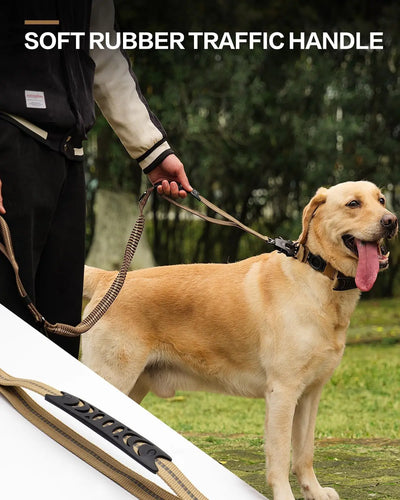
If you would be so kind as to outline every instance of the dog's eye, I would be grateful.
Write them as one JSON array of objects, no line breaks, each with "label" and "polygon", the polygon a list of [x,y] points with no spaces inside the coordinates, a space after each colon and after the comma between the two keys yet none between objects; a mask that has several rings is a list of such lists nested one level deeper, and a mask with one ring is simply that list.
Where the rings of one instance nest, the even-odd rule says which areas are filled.
[{"label": "dog's eye", "polygon": [[357,200],[353,200],[346,204],[347,207],[353,208],[357,208],[361,206],[361,203]]},{"label": "dog's eye", "polygon": [[380,197],[378,201],[383,205],[385,205],[385,198],[384,197]]}]

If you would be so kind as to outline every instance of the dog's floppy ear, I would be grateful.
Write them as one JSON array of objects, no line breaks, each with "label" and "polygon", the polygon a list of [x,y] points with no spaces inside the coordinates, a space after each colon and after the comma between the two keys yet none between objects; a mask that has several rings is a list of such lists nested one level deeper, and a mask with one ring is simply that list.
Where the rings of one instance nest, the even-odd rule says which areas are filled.
[{"label": "dog's floppy ear", "polygon": [[302,224],[302,232],[298,239],[298,243],[303,244],[306,242],[310,223],[313,216],[316,211],[321,204],[325,203],[327,196],[328,189],[322,187],[317,190],[315,195],[304,209],[303,211]]}]

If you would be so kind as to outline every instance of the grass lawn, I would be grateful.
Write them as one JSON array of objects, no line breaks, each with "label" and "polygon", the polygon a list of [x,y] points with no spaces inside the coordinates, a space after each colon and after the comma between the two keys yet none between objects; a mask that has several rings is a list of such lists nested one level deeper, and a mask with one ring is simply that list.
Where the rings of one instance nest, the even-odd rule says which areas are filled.
[{"label": "grass lawn", "polygon": [[348,332],[348,336],[349,344],[355,343],[359,340],[363,341],[372,340],[379,338],[383,338],[385,343],[389,343],[393,340],[400,341],[400,297],[395,299],[375,300],[364,300],[359,303],[352,317],[351,326]]},{"label": "grass lawn", "polygon": [[[349,345],[346,349],[343,361],[324,390],[317,419],[315,466],[320,482],[336,488],[342,499],[354,500],[371,498],[400,500],[400,344],[394,341],[400,334],[400,299],[379,301],[362,301],[354,314],[348,336],[350,341],[379,337],[385,339],[380,343]],[[169,400],[162,400],[150,394],[145,399],[143,405],[150,411],[271,499],[271,492],[265,483],[263,441],[264,401],[206,393],[181,392]],[[294,479],[293,481],[296,498],[301,498]]]}]

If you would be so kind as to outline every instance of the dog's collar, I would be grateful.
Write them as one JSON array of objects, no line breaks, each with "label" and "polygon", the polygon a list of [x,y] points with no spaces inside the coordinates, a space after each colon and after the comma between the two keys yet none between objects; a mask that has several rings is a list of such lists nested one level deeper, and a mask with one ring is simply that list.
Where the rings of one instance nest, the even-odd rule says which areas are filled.
[{"label": "dog's collar", "polygon": [[338,291],[345,291],[355,289],[357,288],[354,278],[346,276],[335,268],[321,257],[321,256],[313,254],[305,245],[289,240],[285,240],[279,237],[272,240],[269,243],[273,244],[277,251],[283,253],[288,257],[292,257],[303,263],[306,263],[316,271],[321,273],[329,278],[333,283],[333,290]]},{"label": "dog's collar", "polygon": [[305,245],[297,244],[296,246],[297,250],[294,258],[304,263],[306,263],[316,271],[321,273],[332,281],[334,282],[333,290],[338,291],[345,291],[357,288],[354,278],[346,276],[335,268],[321,257],[321,256],[313,254]]}]

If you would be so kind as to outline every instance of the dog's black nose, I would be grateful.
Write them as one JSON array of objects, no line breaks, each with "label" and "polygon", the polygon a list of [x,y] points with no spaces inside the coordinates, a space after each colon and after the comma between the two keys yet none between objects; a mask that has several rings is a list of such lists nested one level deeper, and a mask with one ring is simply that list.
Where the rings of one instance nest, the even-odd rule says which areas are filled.
[{"label": "dog's black nose", "polygon": [[381,219],[380,223],[385,229],[390,236],[393,236],[397,228],[398,222],[397,218],[395,215],[391,214],[385,214]]}]

